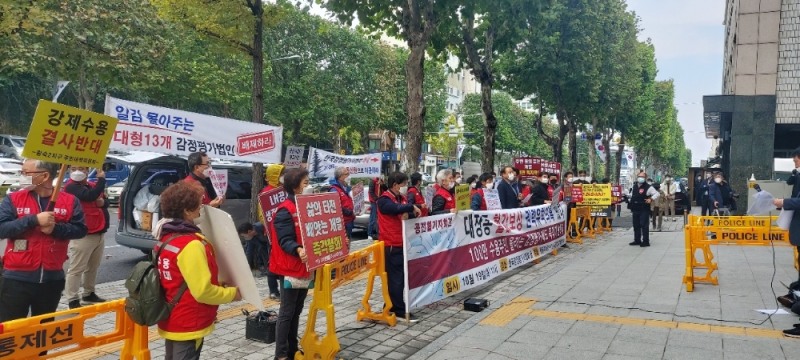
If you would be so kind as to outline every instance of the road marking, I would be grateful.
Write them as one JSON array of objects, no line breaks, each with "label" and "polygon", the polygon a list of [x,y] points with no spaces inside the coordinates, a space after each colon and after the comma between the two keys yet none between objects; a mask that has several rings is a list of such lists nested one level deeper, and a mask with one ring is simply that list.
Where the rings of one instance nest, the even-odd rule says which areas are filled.
[{"label": "road marking", "polygon": [[504,305],[482,320],[479,324],[501,327],[506,325],[519,316],[524,315],[536,317],[543,317],[567,320],[583,321],[632,326],[655,327],[701,332],[738,335],[751,337],[784,338],[782,330],[723,325],[715,325],[687,322],[656,320],[617,316],[588,314],[534,309],[529,309],[537,300],[524,297],[518,297],[508,304]]},{"label": "road marking", "polygon": [[113,248],[121,247],[121,245],[113,245],[111,246],[105,246],[104,249],[108,249]]}]

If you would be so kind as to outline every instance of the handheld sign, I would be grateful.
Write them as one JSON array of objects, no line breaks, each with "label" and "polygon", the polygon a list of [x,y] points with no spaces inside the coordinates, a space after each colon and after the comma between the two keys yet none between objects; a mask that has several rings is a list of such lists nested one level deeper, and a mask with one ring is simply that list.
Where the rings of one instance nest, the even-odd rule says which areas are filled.
[{"label": "handheld sign", "polygon": [[572,202],[583,202],[583,187],[579,185],[573,185],[571,188],[571,192]]},{"label": "handheld sign", "polygon": [[285,160],[284,161],[284,165],[286,169],[296,168],[300,167],[302,163],[302,159],[304,152],[304,147],[300,146],[288,146],[286,152]]},{"label": "handheld sign", "polygon": [[259,194],[258,199],[265,223],[265,227],[274,221],[274,216],[277,210],[278,205],[279,205],[289,197],[283,188],[276,188]]},{"label": "handheld sign", "polygon": [[354,204],[354,214],[357,216],[363,214],[364,208],[365,196],[366,194],[364,190],[364,183],[359,183],[352,187],[352,197]]},{"label": "handheld sign", "polygon": [[458,211],[466,210],[470,210],[470,187],[468,184],[456,185],[455,195],[456,201],[456,207]]},{"label": "handheld sign", "polygon": [[324,193],[320,194],[297,195],[296,200],[300,229],[302,237],[302,242],[308,258],[306,265],[309,271],[319,268],[327,264],[341,259],[347,256],[349,252],[339,196],[337,193]]},{"label": "handheld sign", "polygon": [[228,185],[228,169],[222,169],[220,170],[213,170],[210,177],[217,196],[224,198]]},{"label": "handheld sign", "polygon": [[483,189],[484,195],[484,199],[486,203],[487,210],[501,210],[502,208],[497,189]]}]

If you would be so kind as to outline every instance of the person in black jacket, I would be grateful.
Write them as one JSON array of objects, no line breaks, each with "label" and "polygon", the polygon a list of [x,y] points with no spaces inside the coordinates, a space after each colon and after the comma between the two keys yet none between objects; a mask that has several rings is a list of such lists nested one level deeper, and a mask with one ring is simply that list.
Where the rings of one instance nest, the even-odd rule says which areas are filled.
[{"label": "person in black jacket", "polygon": [[659,195],[657,190],[649,184],[645,182],[647,175],[642,169],[638,175],[636,183],[632,187],[630,192],[629,209],[632,211],[633,217],[634,241],[628,245],[646,247],[650,246],[649,237],[650,204],[652,200],[657,199]]},{"label": "person in black jacket", "polygon": [[514,185],[516,178],[516,174],[513,167],[509,166],[505,166],[501,174],[503,179],[498,184],[497,188],[502,208],[507,209],[517,208],[520,200],[519,196],[520,194],[518,189]]},{"label": "person in black jacket", "polygon": [[534,178],[532,182],[530,205],[534,205],[551,204],[551,198],[548,193],[547,184],[541,182],[538,178]]},{"label": "person in black jacket", "polygon": [[[798,179],[798,172],[800,169],[800,146],[792,152],[792,157],[796,168],[792,172],[792,176],[787,180],[787,184],[792,186],[791,198],[779,199],[774,199],[774,205],[778,208],[794,211],[789,227],[789,239],[791,244],[800,250],[800,179]],[[790,293],[785,296],[778,297],[778,301],[784,306],[788,307],[794,312],[798,313],[798,304],[794,302],[791,290],[795,290],[800,289],[800,278],[795,282],[790,285]],[[794,326],[794,328],[783,331],[784,335],[788,337],[800,338],[800,328]]]}]

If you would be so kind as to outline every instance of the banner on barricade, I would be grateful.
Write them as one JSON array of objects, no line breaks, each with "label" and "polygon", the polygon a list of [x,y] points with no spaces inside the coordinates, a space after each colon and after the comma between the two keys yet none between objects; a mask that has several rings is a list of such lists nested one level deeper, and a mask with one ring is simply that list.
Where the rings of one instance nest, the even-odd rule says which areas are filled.
[{"label": "banner on barricade", "polygon": [[531,262],[565,243],[566,205],[556,206],[544,205],[515,209],[484,211],[475,211],[468,214],[446,214],[403,221],[403,231],[405,258],[406,311],[424,306],[485,283],[510,270]]},{"label": "banner on barricade", "polygon": [[351,192],[352,190],[352,197],[354,204],[354,214],[357,216],[362,215],[364,210],[364,206],[365,198],[366,194],[364,190],[364,183],[358,183],[352,187]]},{"label": "banner on barricade", "polygon": [[195,152],[206,152],[209,157],[228,160],[269,163],[277,163],[281,161],[282,128],[273,126],[156,106],[119,99],[107,96],[105,106],[105,114],[117,118],[119,122],[111,143],[111,149],[120,150],[138,150],[185,156]]},{"label": "banner on barricade", "polygon": [[611,184],[583,184],[582,189],[583,199],[584,200],[576,204],[587,206],[608,206],[612,204]]},{"label": "banner on barricade", "polygon": [[336,167],[342,166],[348,168],[351,178],[372,178],[379,176],[382,162],[381,154],[349,155],[341,155],[311,147],[309,150],[308,161],[308,169],[310,173],[309,177],[313,178],[324,177],[329,179],[333,178]]},{"label": "banner on barricade", "polygon": [[301,167],[302,161],[303,156],[305,148],[301,146],[288,146],[286,152],[284,163],[285,169],[297,168]]},{"label": "banner on barricade", "polygon": [[301,195],[296,196],[298,219],[303,245],[308,258],[306,265],[309,271],[316,269],[330,263],[341,259],[347,256],[349,252],[348,246],[345,240],[346,235],[339,197],[338,193],[331,192],[319,194]]},{"label": "banner on barricade", "polygon": [[612,206],[591,206],[591,216],[596,217],[611,217],[613,210],[614,210]]}]

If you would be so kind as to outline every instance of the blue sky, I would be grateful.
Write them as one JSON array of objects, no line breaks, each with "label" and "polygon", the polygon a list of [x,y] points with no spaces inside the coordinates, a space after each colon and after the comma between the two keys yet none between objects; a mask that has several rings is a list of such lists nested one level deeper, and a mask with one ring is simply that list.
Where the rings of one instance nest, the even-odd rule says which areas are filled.
[{"label": "blue sky", "polygon": [[692,150],[692,164],[699,166],[701,159],[707,159],[712,142],[704,137],[702,95],[720,94],[722,86],[722,66],[724,46],[724,21],[725,0],[627,0],[629,8],[640,17],[640,40],[650,38],[655,47],[658,70],[657,79],[674,79],[676,91],[675,98],[675,105],[678,110],[678,119],[684,129],[686,146]]}]

